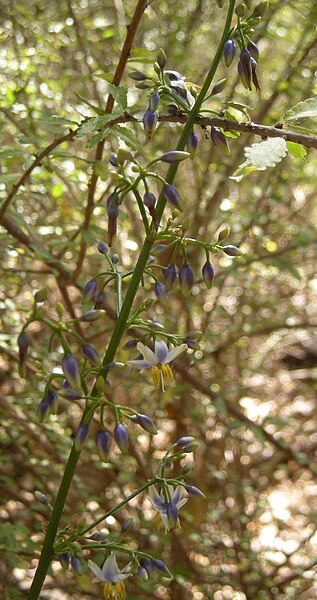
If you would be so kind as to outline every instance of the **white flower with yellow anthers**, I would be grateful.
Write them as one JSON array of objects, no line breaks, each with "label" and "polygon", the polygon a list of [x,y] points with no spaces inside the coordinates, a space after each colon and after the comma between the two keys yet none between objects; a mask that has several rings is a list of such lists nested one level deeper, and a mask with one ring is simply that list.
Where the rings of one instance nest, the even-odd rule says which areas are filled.
[{"label": "white flower with yellow anthers", "polygon": [[101,568],[96,563],[91,560],[88,561],[88,566],[96,576],[93,580],[93,583],[100,581],[105,582],[104,589],[104,596],[105,600],[122,600],[125,596],[125,587],[124,580],[132,574],[127,572],[127,567],[121,570],[118,567],[115,553],[112,552],[106,560]]},{"label": "white flower with yellow anthers", "polygon": [[182,344],[169,350],[165,342],[161,340],[155,340],[155,348],[154,352],[147,346],[140,342],[137,344],[137,348],[143,356],[143,359],[133,360],[127,361],[127,364],[133,368],[138,370],[150,368],[152,369],[152,378],[155,385],[165,391],[164,383],[169,384],[173,383],[174,379],[172,371],[169,365],[173,360],[188,348],[187,344]]}]

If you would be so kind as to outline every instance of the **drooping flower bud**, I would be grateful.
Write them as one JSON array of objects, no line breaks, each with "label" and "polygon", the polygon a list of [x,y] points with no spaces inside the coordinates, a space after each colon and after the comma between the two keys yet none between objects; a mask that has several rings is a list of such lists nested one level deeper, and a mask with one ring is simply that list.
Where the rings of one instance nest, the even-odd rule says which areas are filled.
[{"label": "drooping flower bud", "polygon": [[236,51],[236,43],[234,40],[230,39],[225,43],[224,48],[224,58],[226,66],[229,67],[233,61],[235,57]]},{"label": "drooping flower bud", "polygon": [[84,314],[81,318],[80,316],[80,320],[84,322],[93,322],[97,320],[105,314],[105,311],[100,309],[95,310],[93,309]]},{"label": "drooping flower bud", "polygon": [[68,552],[64,552],[60,554],[59,553],[58,559],[64,571],[68,570],[70,561],[70,555]]},{"label": "drooping flower bud", "polygon": [[121,528],[121,533],[124,534],[131,532],[133,530],[134,522],[133,518],[131,517],[130,517],[123,522]]},{"label": "drooping flower bud", "polygon": [[183,475],[186,475],[193,470],[194,466],[195,466],[193,462],[188,462],[183,466],[181,471]]},{"label": "drooping flower bud", "polygon": [[26,373],[26,364],[28,352],[28,350],[30,343],[30,338],[29,334],[25,331],[22,331],[19,335],[17,339],[18,348],[19,352],[19,374],[21,377],[25,377]]},{"label": "drooping flower bud", "polygon": [[230,150],[228,142],[226,137],[218,127],[213,127],[211,133],[211,139],[215,146],[227,156],[231,155],[230,154]]},{"label": "drooping flower bud", "polygon": [[152,559],[152,562],[155,569],[156,570],[162,574],[165,577],[171,578],[173,576],[172,575],[165,563],[159,559]]},{"label": "drooping flower bud", "polygon": [[150,96],[149,103],[149,108],[152,112],[156,112],[159,106],[160,102],[160,95],[157,93],[159,92],[155,92]]},{"label": "drooping flower bud", "polygon": [[114,431],[114,437],[117,444],[120,450],[124,453],[128,451],[129,442],[127,430],[125,426],[119,422],[117,422]]},{"label": "drooping flower bud", "polygon": [[189,453],[193,451],[193,450],[197,448],[199,444],[195,438],[191,436],[183,436],[176,441],[176,445],[184,451],[182,452]]},{"label": "drooping flower bud", "polygon": [[88,281],[85,285],[83,292],[82,300],[82,304],[84,305],[88,303],[94,299],[97,289],[97,283],[96,279],[93,279]]},{"label": "drooping flower bud", "polygon": [[143,197],[143,201],[145,206],[150,209],[151,208],[155,207],[156,202],[156,198],[154,194],[150,192],[146,192]]},{"label": "drooping flower bud", "polygon": [[260,91],[261,89],[258,79],[256,71],[257,64],[255,60],[252,57],[251,60],[251,64],[252,76],[252,80],[253,84],[257,91]]},{"label": "drooping flower bud", "polygon": [[34,299],[36,303],[40,303],[45,301],[47,297],[48,293],[48,292],[47,288],[41,288],[41,289],[37,291],[34,295]]},{"label": "drooping flower bud", "polygon": [[133,349],[136,348],[138,341],[137,339],[131,339],[127,341],[122,347],[123,350]]},{"label": "drooping flower bud", "polygon": [[258,62],[259,58],[259,51],[258,47],[255,43],[250,40],[247,45],[247,48],[250,53],[252,58],[257,62]]},{"label": "drooping flower bud", "polygon": [[119,212],[118,209],[118,197],[114,191],[109,197],[107,201],[108,228],[108,245],[111,246],[113,242],[116,237],[117,231],[117,220]]},{"label": "drooping flower bud", "polygon": [[145,112],[143,118],[143,122],[145,133],[147,139],[151,139],[154,133],[157,123],[157,113],[151,111],[149,107]]},{"label": "drooping flower bud", "polygon": [[178,151],[174,150],[176,151],[170,151],[161,156],[158,160],[165,162],[169,164],[179,163],[180,162],[187,159],[190,155],[188,152]]},{"label": "drooping flower bud", "polygon": [[168,309],[171,307],[171,301],[170,294],[167,292],[165,287],[163,283],[157,281],[154,288],[155,294],[158,299],[163,306]]},{"label": "drooping flower bud", "polygon": [[137,576],[143,581],[148,581],[149,577],[148,571],[143,567],[141,566],[139,566],[137,572]]},{"label": "drooping flower bud", "polygon": [[94,309],[98,310],[103,308],[106,296],[104,291],[99,291],[95,298],[95,300]]},{"label": "drooping flower bud", "polygon": [[213,283],[215,272],[214,273],[214,268],[210,261],[208,259],[203,266],[202,269],[202,273],[203,279],[205,284],[208,289],[211,289]]},{"label": "drooping flower bud", "polygon": [[225,87],[227,82],[227,78],[224,78],[215,84],[212,89],[212,95],[216,95],[220,93],[224,90]]},{"label": "drooping flower bud", "polygon": [[75,449],[77,452],[81,451],[81,450],[85,444],[89,435],[89,425],[86,423],[82,423],[77,430],[76,434],[75,435],[75,439],[74,446],[75,444]]},{"label": "drooping flower bud", "polygon": [[162,48],[160,48],[157,55],[157,62],[162,70],[165,68],[167,60],[165,52]]},{"label": "drooping flower bud", "polygon": [[119,165],[117,158],[117,154],[113,152],[111,152],[109,159],[110,164],[114,167],[117,168]]},{"label": "drooping flower bud", "polygon": [[128,75],[130,78],[136,81],[143,81],[148,79],[148,78],[143,72],[137,71],[132,71],[134,72],[130,72]]},{"label": "drooping flower bud", "polygon": [[102,254],[104,255],[108,254],[109,250],[108,246],[104,241],[100,241],[98,245],[98,251]]},{"label": "drooping flower bud", "polygon": [[93,345],[88,343],[84,343],[82,346],[84,356],[89,360],[92,364],[97,366],[101,364],[101,358],[97,350]]},{"label": "drooping flower bud", "polygon": [[58,407],[58,400],[57,395],[52,389],[48,389],[46,393],[46,400],[48,404],[50,414],[56,414]]},{"label": "drooping flower bud", "polygon": [[227,256],[234,257],[239,256],[241,253],[240,249],[233,245],[226,245],[228,246],[223,246],[222,249]]},{"label": "drooping flower bud", "polygon": [[[252,76],[251,55],[247,48],[243,48],[240,54],[240,59],[238,65],[238,72],[241,80],[244,86],[251,91],[252,88],[251,85]],[[242,75],[241,73],[242,70]]]},{"label": "drooping flower bud", "polygon": [[177,271],[175,263],[171,263],[164,271],[164,277],[166,290],[169,291],[172,287],[177,277]]},{"label": "drooping flower bud", "polygon": [[156,427],[153,421],[147,415],[141,414],[137,414],[136,417],[138,423],[144,430],[153,435],[156,435],[158,432]]},{"label": "drooping flower bud", "polygon": [[110,434],[107,430],[103,429],[97,433],[96,438],[96,444],[97,450],[102,461],[107,462],[108,462],[112,439]]},{"label": "drooping flower bud", "polygon": [[192,131],[189,135],[189,136],[186,143],[187,150],[189,154],[191,159],[193,159],[198,145],[198,137],[194,131]]},{"label": "drooping flower bud", "polygon": [[56,393],[52,390],[47,390],[40,402],[37,409],[39,420],[42,423],[46,417],[50,414],[56,414],[58,406],[58,401]]},{"label": "drooping flower bud", "polygon": [[38,406],[37,410],[39,421],[42,423],[46,417],[49,413],[49,406],[45,395],[41,400]]},{"label": "drooping flower bud", "polygon": [[37,501],[44,505],[46,505],[48,504],[48,500],[46,495],[41,492],[37,490],[38,491],[35,491],[34,495]]},{"label": "drooping flower bud", "polygon": [[71,565],[73,569],[76,573],[77,575],[81,575],[83,571],[83,564],[76,554],[72,556],[71,561]]},{"label": "drooping flower bud", "polygon": [[89,536],[88,536],[87,540],[88,539],[95,541],[103,541],[107,538],[109,534],[107,533],[99,532],[95,532]]},{"label": "drooping flower bud", "polygon": [[186,491],[190,494],[193,495],[205,498],[206,497],[204,493],[196,487],[191,485],[188,485],[184,486]]},{"label": "drooping flower bud", "polygon": [[62,361],[62,369],[65,376],[71,387],[75,389],[81,389],[81,379],[80,372],[78,364],[76,360],[73,356],[69,355],[65,355]]},{"label": "drooping flower bud", "polygon": [[194,275],[193,271],[190,266],[186,263],[184,263],[184,264],[181,268],[178,275],[179,277],[180,288],[182,293],[185,297],[188,297],[194,284]]},{"label": "drooping flower bud", "polygon": [[129,161],[133,160],[133,155],[131,151],[121,147],[118,149],[117,156],[117,160],[119,164],[119,165],[123,165],[125,161]]},{"label": "drooping flower bud", "polygon": [[176,187],[171,184],[167,183],[166,182],[163,186],[163,193],[166,200],[170,202],[171,205],[181,211],[182,210],[181,201],[180,195]]}]

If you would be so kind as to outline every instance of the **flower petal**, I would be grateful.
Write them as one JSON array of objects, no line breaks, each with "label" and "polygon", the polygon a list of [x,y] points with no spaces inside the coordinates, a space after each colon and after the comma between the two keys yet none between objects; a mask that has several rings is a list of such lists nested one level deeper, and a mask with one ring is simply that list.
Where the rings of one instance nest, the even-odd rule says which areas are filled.
[{"label": "flower petal", "polygon": [[150,365],[150,366],[154,366],[159,362],[156,355],[149,347],[144,345],[143,343],[139,342],[137,345],[138,350],[141,352],[144,358]]},{"label": "flower petal", "polygon": [[94,561],[90,560],[88,560],[88,566],[93,572],[96,575],[97,581],[103,581],[102,570]]},{"label": "flower petal", "polygon": [[160,495],[154,486],[151,486],[149,492],[149,497],[153,507],[160,512],[161,510],[165,508],[165,503]]},{"label": "flower petal", "polygon": [[168,355],[168,349],[166,343],[162,340],[156,340],[155,343],[155,354],[158,362],[161,363],[166,363],[166,359]]},{"label": "flower petal", "polygon": [[116,561],[116,557],[115,553],[112,552],[108,558],[106,560],[102,568],[102,580],[108,582],[114,582],[116,577],[120,572]]},{"label": "flower petal", "polygon": [[178,502],[182,499],[184,495],[183,492],[183,486],[178,485],[171,495],[171,502],[177,506]]},{"label": "flower petal", "polygon": [[164,362],[165,362],[165,364],[169,363],[172,361],[183,352],[188,349],[188,347],[186,343],[182,344],[181,345],[171,349],[168,353]]},{"label": "flower petal", "polygon": [[141,359],[137,359],[139,360],[130,360],[126,362],[126,364],[135,369],[142,370],[140,369],[147,368],[151,368],[152,366],[150,363],[145,360]]}]

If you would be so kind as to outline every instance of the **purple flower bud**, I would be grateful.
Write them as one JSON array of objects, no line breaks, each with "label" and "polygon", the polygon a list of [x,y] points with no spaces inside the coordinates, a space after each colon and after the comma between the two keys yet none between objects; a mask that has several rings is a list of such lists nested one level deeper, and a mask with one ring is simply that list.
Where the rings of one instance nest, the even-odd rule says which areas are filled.
[{"label": "purple flower bud", "polygon": [[169,291],[173,285],[176,280],[177,276],[177,271],[176,267],[174,263],[171,263],[164,271],[164,277],[166,290]]},{"label": "purple flower bud", "polygon": [[137,575],[142,581],[146,581],[149,579],[149,575],[147,570],[144,567],[140,566],[139,566],[137,571]]},{"label": "purple flower bud", "polygon": [[146,90],[147,90],[152,88],[152,84],[145,81],[141,81],[141,82],[136,83],[135,86],[137,89]]},{"label": "purple flower bud", "polygon": [[97,283],[96,279],[92,279],[87,282],[84,288],[83,293],[82,300],[82,304],[84,305],[88,303],[94,299],[97,289]]},{"label": "purple flower bud", "polygon": [[178,111],[178,109],[177,105],[173,104],[169,104],[168,106],[167,104],[167,113],[173,116],[174,115],[176,115]]},{"label": "purple flower bud", "polygon": [[154,208],[156,203],[156,198],[154,194],[150,192],[146,192],[143,197],[143,201],[145,206],[150,209],[150,208]]},{"label": "purple flower bud", "polygon": [[153,560],[149,558],[145,557],[140,560],[140,566],[145,569],[149,575],[153,574],[155,571]]},{"label": "purple flower bud", "polygon": [[108,246],[105,242],[101,241],[100,241],[98,245],[98,251],[102,254],[108,254],[109,250]]},{"label": "purple flower bud", "polygon": [[137,339],[129,339],[122,347],[122,349],[125,350],[136,348],[138,341]]},{"label": "purple flower bud", "polygon": [[172,576],[169,570],[165,564],[164,562],[159,559],[154,559],[152,560],[154,568],[164,576],[169,578],[173,577]]},{"label": "purple flower bud", "polygon": [[151,111],[149,107],[145,112],[143,118],[143,123],[145,132],[147,139],[151,139],[154,133],[157,123],[157,113]]},{"label": "purple flower bud", "polygon": [[188,462],[182,467],[181,471],[183,475],[185,475],[192,471],[194,467],[194,463],[192,462]]},{"label": "purple flower bud", "polygon": [[[251,91],[251,81],[252,75],[251,58],[252,58],[250,53],[248,49],[244,47],[240,54],[240,58],[238,66],[238,71],[242,82],[244,86]],[[242,70],[243,78],[240,74],[241,69],[242,67]],[[239,72],[239,64],[241,65],[240,70]]]},{"label": "purple flower bud", "polygon": [[119,422],[117,422],[114,431],[114,437],[117,444],[120,450],[124,453],[128,451],[129,442],[128,435],[127,431],[125,426]]},{"label": "purple flower bud", "polygon": [[222,92],[225,87],[227,82],[227,78],[224,78],[215,84],[212,89],[212,95],[216,95]]},{"label": "purple flower bud", "polygon": [[204,265],[203,264],[202,270],[202,274],[204,282],[207,288],[210,289],[212,286],[214,278],[215,272],[214,273],[214,268],[208,259]]},{"label": "purple flower bud", "polygon": [[132,71],[134,72],[130,72],[128,76],[132,79],[136,81],[143,81],[148,79],[148,77],[143,73],[139,71]]},{"label": "purple flower bud", "polygon": [[95,309],[102,309],[102,308],[104,305],[105,300],[106,296],[104,291],[99,291],[95,298],[94,310]]},{"label": "purple flower bud", "polygon": [[56,414],[58,407],[58,399],[56,394],[53,390],[49,389],[48,389],[45,396],[48,406],[50,414]]},{"label": "purple flower bud", "polygon": [[258,47],[255,43],[250,40],[248,44],[247,43],[247,48],[253,59],[257,62],[258,62],[259,58],[259,51]]},{"label": "purple flower bud", "polygon": [[30,338],[29,334],[25,331],[22,331],[19,335],[17,339],[18,348],[19,352],[19,374],[21,377],[25,377],[26,371],[26,363],[29,345],[30,345]]},{"label": "purple flower bud", "polygon": [[151,419],[146,415],[142,414],[137,414],[136,416],[138,424],[146,431],[153,435],[155,435],[158,433],[155,425]]},{"label": "purple flower bud", "polygon": [[180,438],[176,441],[176,445],[180,448],[186,453],[190,453],[191,452],[198,447],[199,443],[196,441],[194,437],[190,436],[185,436]]},{"label": "purple flower bud", "polygon": [[65,377],[72,388],[77,389],[81,389],[81,379],[80,372],[77,361],[73,356],[69,355],[65,355],[62,361],[62,369]]},{"label": "purple flower bud", "polygon": [[41,288],[41,289],[37,291],[34,295],[34,299],[36,303],[44,302],[46,300],[48,293],[48,292],[47,288]]},{"label": "purple flower bud", "polygon": [[150,96],[149,103],[149,109],[154,113],[158,109],[160,102],[160,94],[159,96],[158,92],[155,92]]},{"label": "purple flower bud", "polygon": [[223,246],[222,249],[226,255],[233,257],[239,256],[241,253],[241,251],[236,246],[232,245],[226,245],[228,246]]},{"label": "purple flower bud", "polygon": [[77,430],[75,437],[75,450],[79,453],[85,444],[89,435],[89,425],[85,423],[82,423]]},{"label": "purple flower bud", "polygon": [[256,70],[257,64],[256,62],[252,57],[251,61],[252,79],[253,84],[257,91],[260,91],[261,89],[257,76]]},{"label": "purple flower bud", "polygon": [[166,513],[169,524],[172,529],[176,528],[178,523],[178,511],[176,506],[172,502],[168,502],[166,506]]},{"label": "purple flower bud", "polygon": [[63,552],[65,553],[61,553],[58,557],[60,563],[62,567],[65,571],[68,570],[70,561],[70,554],[67,552]]},{"label": "purple flower bud", "polygon": [[197,340],[187,337],[184,340],[184,341],[190,349],[197,350],[201,349],[200,348],[200,344],[197,341]]},{"label": "purple flower bud", "polygon": [[155,294],[158,299],[163,306],[168,309],[171,307],[171,300],[170,295],[166,290],[164,284],[157,281],[154,288]]},{"label": "purple flower bud", "polygon": [[119,255],[117,254],[113,254],[111,258],[113,263],[114,264],[118,264],[119,262]]},{"label": "purple flower bud", "polygon": [[82,397],[81,393],[80,393],[69,387],[65,388],[67,389],[61,390],[60,389],[59,394],[63,397],[69,400],[77,400],[81,398]]},{"label": "purple flower bud", "polygon": [[46,496],[46,495],[39,491],[35,491],[34,495],[37,501],[44,505],[46,505],[48,504],[48,500]]},{"label": "purple flower bud", "polygon": [[166,64],[167,60],[165,52],[162,48],[160,48],[157,55],[157,62],[162,70],[163,70]]},{"label": "purple flower bud", "polygon": [[131,532],[133,530],[134,522],[133,518],[131,517],[130,517],[123,522],[121,528],[121,533],[124,534]]},{"label": "purple flower bud", "polygon": [[163,193],[167,201],[169,201],[171,205],[181,211],[182,209],[181,203],[181,199],[178,191],[174,185],[167,183],[166,182],[163,186]]},{"label": "purple flower bud", "polygon": [[108,536],[108,534],[100,532],[94,532],[94,533],[90,535],[87,539],[89,539],[95,541],[104,541]]},{"label": "purple flower bud", "polygon": [[251,80],[252,79],[248,80],[247,79],[244,72],[243,66],[240,60],[239,60],[237,68],[238,70],[238,74],[241,82],[245,88],[251,91]]},{"label": "purple flower bud", "polygon": [[119,212],[118,207],[119,200],[117,194],[114,192],[108,197],[107,202],[108,228],[108,245],[111,246],[116,236],[117,230],[117,220]]},{"label": "purple flower bud", "polygon": [[110,433],[107,430],[104,429],[100,430],[96,436],[96,446],[100,457],[102,461],[107,462],[108,462],[109,455],[112,441]]},{"label": "purple flower bud", "polygon": [[84,356],[89,360],[92,364],[97,366],[101,364],[101,359],[99,354],[97,350],[93,345],[88,343],[84,343],[82,346]]},{"label": "purple flower bud", "polygon": [[73,555],[71,559],[71,565],[73,569],[76,573],[77,575],[81,575],[83,571],[83,564],[81,560],[76,556],[78,555]]},{"label": "purple flower bud", "polygon": [[100,309],[96,310],[93,309],[84,314],[80,319],[81,321],[86,322],[93,322],[97,320],[105,314],[105,311]]},{"label": "purple flower bud", "polygon": [[178,151],[174,150],[176,151],[170,151],[166,153],[159,158],[159,160],[165,162],[169,164],[172,164],[180,162],[188,158],[189,157],[189,153],[188,152]]},{"label": "purple flower bud", "polygon": [[109,159],[109,161],[112,166],[117,168],[119,165],[117,158],[117,154],[113,152],[111,152]]},{"label": "purple flower bud", "polygon": [[194,131],[192,131],[189,135],[186,145],[188,151],[190,155],[190,158],[193,159],[198,145],[198,137]]},{"label": "purple flower bud", "polygon": [[230,154],[230,150],[227,139],[226,137],[218,127],[213,127],[211,133],[211,139],[215,146],[227,156],[231,155]]},{"label": "purple flower bud", "polygon": [[50,408],[48,403],[47,400],[46,396],[44,396],[40,402],[37,409],[38,417],[41,424],[49,413]]},{"label": "purple flower bud", "polygon": [[236,53],[236,44],[234,40],[228,39],[224,46],[224,58],[226,66],[229,67],[233,61]]},{"label": "purple flower bud", "polygon": [[194,282],[194,275],[193,271],[190,266],[186,263],[184,263],[184,264],[180,270],[178,275],[179,277],[179,281],[182,294],[186,297],[190,295]]},{"label": "purple flower bud", "polygon": [[190,494],[193,495],[201,497],[206,497],[204,493],[198,488],[194,486],[189,485],[185,485],[187,486],[184,486],[186,491]]}]

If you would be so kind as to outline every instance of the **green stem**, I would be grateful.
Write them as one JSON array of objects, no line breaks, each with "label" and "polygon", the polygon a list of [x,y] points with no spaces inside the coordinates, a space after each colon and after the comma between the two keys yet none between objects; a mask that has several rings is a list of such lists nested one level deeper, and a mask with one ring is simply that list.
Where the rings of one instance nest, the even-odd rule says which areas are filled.
[{"label": "green stem", "polygon": [[[52,559],[55,540],[60,520],[80,455],[73,446],[68,459],[47,530],[38,566],[28,596],[28,600],[37,600],[41,591],[44,581]],[[151,233],[146,236],[145,240],[119,315],[103,361],[103,375],[106,370],[105,367],[114,360],[118,346],[125,331],[130,312],[142,278],[156,236]],[[235,0],[229,0],[229,6],[224,31],[218,48],[203,86],[181,135],[176,150],[183,150],[196,118],[198,114],[221,59],[223,51],[223,47],[229,33],[234,8]],[[158,224],[161,220],[166,204],[166,200],[161,192],[158,203],[157,210]],[[168,183],[173,183],[178,167],[178,162],[169,168],[166,179]],[[93,416],[91,408],[86,405],[82,417],[81,423],[90,423]],[[98,397],[98,392],[95,385],[90,395]]]}]

